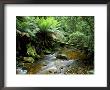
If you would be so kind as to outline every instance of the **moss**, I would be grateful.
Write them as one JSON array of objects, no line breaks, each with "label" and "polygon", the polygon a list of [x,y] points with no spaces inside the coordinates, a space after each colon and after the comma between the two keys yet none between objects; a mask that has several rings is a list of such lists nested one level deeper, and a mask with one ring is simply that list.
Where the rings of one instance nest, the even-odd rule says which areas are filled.
[{"label": "moss", "polygon": [[30,56],[32,56],[35,60],[35,58],[39,58],[41,57],[37,54],[34,46],[31,46],[31,44],[28,44],[27,47],[27,55]]}]

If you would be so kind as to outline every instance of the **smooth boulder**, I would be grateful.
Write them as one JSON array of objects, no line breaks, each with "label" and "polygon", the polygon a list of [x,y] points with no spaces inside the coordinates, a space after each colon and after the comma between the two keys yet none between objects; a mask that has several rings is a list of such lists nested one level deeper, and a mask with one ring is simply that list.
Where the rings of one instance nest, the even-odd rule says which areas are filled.
[{"label": "smooth boulder", "polygon": [[61,59],[66,59],[67,61],[67,56],[64,54],[58,54],[56,57],[56,58]]}]

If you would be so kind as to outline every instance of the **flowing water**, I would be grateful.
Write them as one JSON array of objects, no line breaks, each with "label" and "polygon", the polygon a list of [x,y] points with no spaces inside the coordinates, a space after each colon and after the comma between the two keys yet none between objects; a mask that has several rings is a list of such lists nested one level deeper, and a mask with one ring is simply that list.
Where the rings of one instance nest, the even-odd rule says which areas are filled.
[{"label": "flowing water", "polygon": [[45,55],[44,60],[43,60],[40,62],[44,64],[44,65],[41,69],[37,74],[65,74],[65,72],[70,66],[71,68],[71,66],[75,61],[74,60],[70,60],[58,59],[56,57],[56,53],[53,54]]},{"label": "flowing water", "polygon": [[[23,70],[22,68],[18,68],[17,70],[18,74],[68,74],[67,70],[68,72],[69,70],[69,74],[73,74],[70,72],[77,73],[78,71],[79,74],[84,72],[87,71],[88,66],[87,68],[83,68],[79,66],[81,66],[81,62],[80,64],[77,60],[71,59],[73,60],[61,59],[57,58],[58,53],[53,53],[55,54],[51,54],[45,55],[43,59],[38,61],[36,64],[35,62],[33,68],[32,66],[29,73],[29,70]],[[92,72],[93,74],[93,69]]]}]

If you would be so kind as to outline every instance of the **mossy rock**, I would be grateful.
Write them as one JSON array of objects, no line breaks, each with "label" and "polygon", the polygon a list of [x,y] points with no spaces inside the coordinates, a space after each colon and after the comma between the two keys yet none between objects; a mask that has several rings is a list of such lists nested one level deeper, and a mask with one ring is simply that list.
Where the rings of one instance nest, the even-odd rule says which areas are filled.
[{"label": "mossy rock", "polygon": [[51,51],[47,50],[44,50],[44,54],[51,54]]},{"label": "mossy rock", "polygon": [[23,57],[23,60],[27,62],[33,63],[35,60],[31,57]]},{"label": "mossy rock", "polygon": [[27,47],[27,55],[32,57],[35,58],[39,58],[41,57],[37,54],[34,46],[31,46],[31,44],[28,44]]},{"label": "mossy rock", "polygon": [[66,59],[67,61],[67,56],[64,54],[58,54],[56,58],[61,59]]}]

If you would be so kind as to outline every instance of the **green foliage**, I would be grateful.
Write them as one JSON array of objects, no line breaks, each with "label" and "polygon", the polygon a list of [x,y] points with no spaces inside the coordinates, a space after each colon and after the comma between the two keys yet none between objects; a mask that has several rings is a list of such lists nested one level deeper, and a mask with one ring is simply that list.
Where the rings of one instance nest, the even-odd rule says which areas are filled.
[{"label": "green foliage", "polygon": [[79,49],[92,53],[94,52],[94,40],[92,35],[90,35],[86,36],[85,34],[78,31],[77,32],[70,34],[68,43],[71,44],[73,44],[75,48]]},{"label": "green foliage", "polygon": [[[16,28],[22,32],[24,32],[28,33],[30,37],[34,43],[35,45],[36,52],[42,52],[46,50],[50,50],[49,51],[55,48],[55,45],[60,42],[62,43],[62,42],[66,44],[74,44],[74,47],[72,48],[82,49],[86,50],[93,53],[94,51],[94,17],[92,16],[17,16],[16,19]],[[31,48],[26,48],[29,49]],[[35,51],[30,51],[33,52]]]},{"label": "green foliage", "polygon": [[66,41],[66,37],[64,36],[64,32],[62,31],[57,30],[55,31],[54,31],[52,35],[53,39],[57,41],[64,42]]},{"label": "green foliage", "polygon": [[20,17],[22,16],[17,16],[16,19],[16,29],[21,31],[22,32],[26,32],[31,36],[35,36],[35,34],[38,30],[39,31],[38,25],[37,27],[35,20],[37,19],[34,17],[25,16],[23,17],[24,16]]},{"label": "green foliage", "polygon": [[38,55],[37,54],[35,48],[35,47],[30,44],[28,44],[27,47],[27,52],[28,56],[30,56],[34,58],[36,57],[37,58],[40,56]]},{"label": "green foliage", "polygon": [[70,38],[68,42],[68,43],[73,44],[74,44],[74,46],[82,48],[83,47],[87,47],[87,42],[88,44],[87,37],[87,36],[82,33],[78,31],[77,32],[70,34],[69,38]]},{"label": "green foliage", "polygon": [[59,25],[60,25],[58,21],[53,18],[55,17],[49,17],[45,18],[44,17],[40,18],[37,18],[37,25],[39,26],[40,30],[47,30],[58,29]]},{"label": "green foliage", "polygon": [[24,20],[18,19],[21,17],[17,17],[16,20],[16,26],[17,30],[19,30],[23,31],[23,28],[24,30],[27,26],[27,24],[28,23],[24,22]]}]

